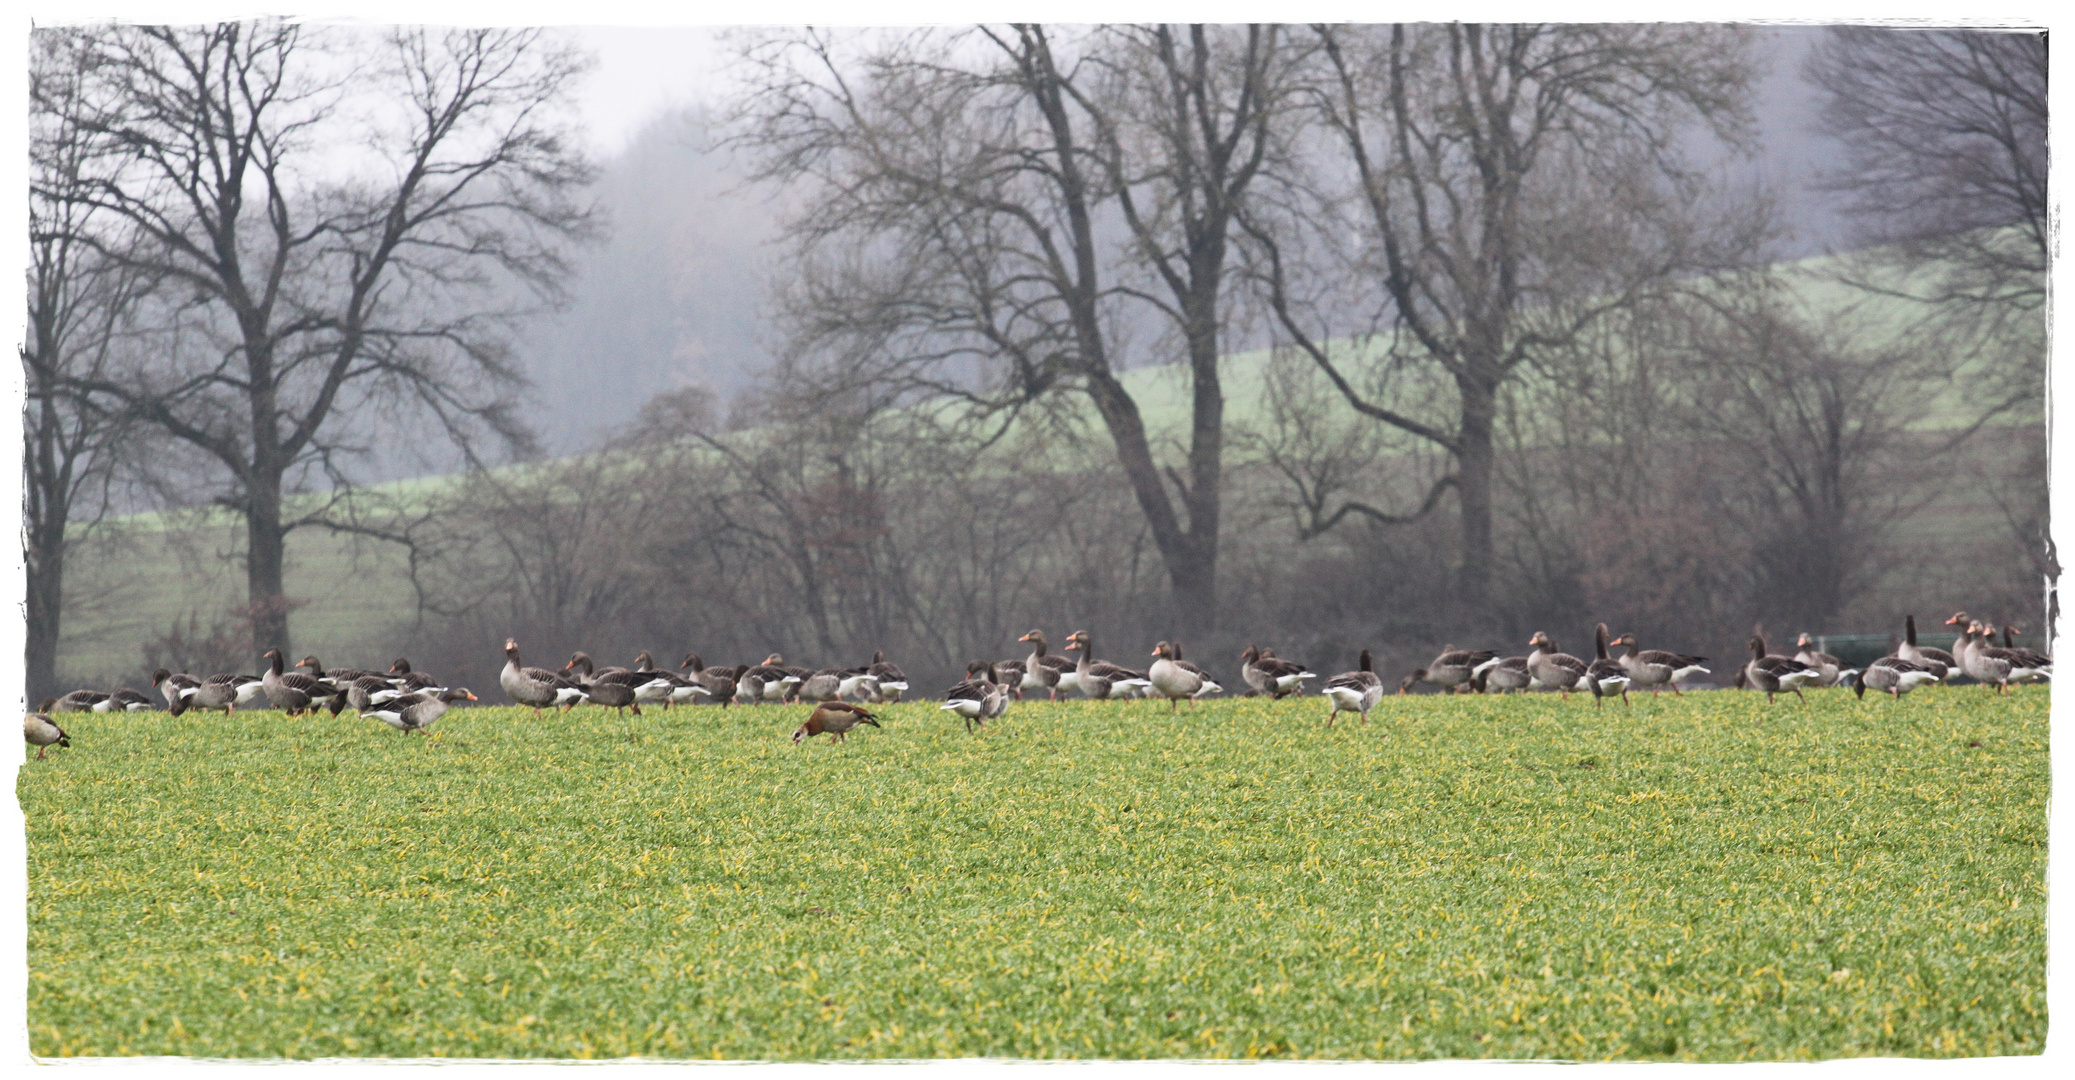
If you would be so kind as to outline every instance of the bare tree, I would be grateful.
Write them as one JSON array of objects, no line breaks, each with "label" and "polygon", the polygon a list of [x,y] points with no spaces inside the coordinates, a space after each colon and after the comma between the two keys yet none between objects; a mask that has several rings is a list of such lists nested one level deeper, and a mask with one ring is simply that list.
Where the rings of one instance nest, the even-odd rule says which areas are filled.
[{"label": "bare tree", "polygon": [[165,362],[89,386],[205,453],[229,474],[226,502],[245,518],[247,580],[255,646],[288,645],[288,602],[281,588],[288,536],[295,528],[328,522],[326,507],[299,515],[286,499],[292,485],[314,482],[347,489],[346,458],[369,451],[383,426],[470,447],[483,432],[521,441],[507,393],[520,379],[505,361],[505,331],[515,295],[551,296],[565,270],[564,246],[588,221],[573,197],[591,169],[555,119],[581,58],[535,31],[397,29],[376,37],[265,21],[195,27],[118,27],[66,31],[88,76],[83,124],[96,152],[87,204],[135,231],[135,244],[103,253],[177,285],[184,302],[166,313],[192,327],[194,346]]},{"label": "bare tree", "polygon": [[78,393],[78,383],[105,377],[136,333],[130,320],[151,279],[96,250],[96,242],[121,243],[94,235],[109,224],[82,197],[88,147],[78,122],[82,73],[54,40],[32,41],[32,92],[45,107],[31,114],[30,264],[28,272],[27,333],[21,352],[27,394],[23,417],[24,557],[27,580],[27,686],[31,701],[55,691],[57,648],[63,626],[66,558],[75,532],[98,521],[108,509],[117,466],[135,433],[134,416],[124,408],[105,409]]},{"label": "bare tree", "polygon": [[[1462,520],[1458,601],[1475,617],[1485,616],[1493,559],[1495,434],[1504,390],[1539,350],[1555,348],[1660,283],[1722,259],[1689,210],[1702,188],[1678,148],[1695,122],[1736,141],[1748,122],[1745,98],[1751,72],[1739,31],[1691,26],[1438,26],[1315,27],[1323,61],[1311,96],[1343,168],[1296,182],[1278,214],[1265,207],[1247,219],[1271,305],[1290,340],[1316,362],[1360,414],[1446,449],[1455,462],[1423,501],[1453,486]],[[1413,376],[1438,368],[1455,402],[1364,387],[1361,368],[1380,363]]]},{"label": "bare tree", "polygon": [[[1071,36],[1028,25],[949,34],[917,33],[851,51],[848,41],[813,32],[768,39],[749,48],[757,85],[741,109],[765,178],[811,178],[817,189],[789,232],[802,255],[801,285],[788,304],[797,325],[795,355],[835,359],[845,392],[864,386],[967,402],[983,415],[1014,415],[1058,390],[1079,390],[1093,404],[1165,563],[1179,617],[1198,626],[1214,625],[1224,453],[1223,396],[1218,364],[1231,323],[1226,283],[1235,215],[1272,148],[1291,60],[1278,28],[1110,28]],[[1120,377],[1128,359],[1123,327],[1149,311],[1178,339],[1192,388],[1185,470],[1161,466],[1140,405]]]}]

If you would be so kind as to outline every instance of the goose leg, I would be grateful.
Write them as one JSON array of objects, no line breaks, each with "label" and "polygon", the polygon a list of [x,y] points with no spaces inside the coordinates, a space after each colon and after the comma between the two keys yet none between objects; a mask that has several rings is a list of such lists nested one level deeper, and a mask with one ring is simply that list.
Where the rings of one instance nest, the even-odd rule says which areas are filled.
[{"label": "goose leg", "polygon": [[1799,686],[1793,688],[1798,698],[1805,705],[1805,696]]},{"label": "goose leg", "polygon": [[44,760],[48,746],[39,747],[39,752],[35,760]]}]

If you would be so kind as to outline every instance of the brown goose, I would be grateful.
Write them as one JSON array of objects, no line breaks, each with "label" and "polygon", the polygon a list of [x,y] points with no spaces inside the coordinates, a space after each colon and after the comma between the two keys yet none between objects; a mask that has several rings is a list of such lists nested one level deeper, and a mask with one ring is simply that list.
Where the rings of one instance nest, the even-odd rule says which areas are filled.
[{"label": "brown goose", "polygon": [[1939,678],[1928,665],[1916,663],[1893,655],[1875,660],[1852,678],[1851,683],[1856,696],[1862,699],[1867,688],[1892,694],[1897,700],[1918,687],[1938,682]]},{"label": "brown goose", "polygon": [[899,667],[892,663],[884,660],[883,652],[875,651],[873,659],[867,670],[868,674],[876,680],[881,697],[888,702],[899,702],[909,685],[905,675]]},{"label": "brown goose", "polygon": [[1326,727],[1331,728],[1340,711],[1355,711],[1360,715],[1362,724],[1366,725],[1367,715],[1381,699],[1383,686],[1381,679],[1374,672],[1371,652],[1365,649],[1360,653],[1357,670],[1337,675],[1327,681],[1321,692],[1333,704]]},{"label": "brown goose", "polygon": [[730,703],[737,693],[736,668],[707,668],[699,654],[691,651],[679,667],[690,671],[689,679],[705,688],[707,697],[725,707]]},{"label": "brown goose", "polygon": [[1221,692],[1222,688],[1199,667],[1182,659],[1180,644],[1160,641],[1150,655],[1156,658],[1147,673],[1153,688],[1170,701],[1171,716],[1177,709],[1179,700],[1186,697],[1191,701],[1192,709],[1197,698],[1212,693]]},{"label": "brown goose", "polygon": [[697,696],[707,693],[704,686],[673,673],[656,668],[652,654],[645,650],[637,654],[633,670],[635,674],[649,677],[647,681],[637,687],[637,699],[645,703],[661,704],[666,710],[676,704],[688,704]]},{"label": "brown goose", "polygon": [[1467,687],[1476,668],[1495,659],[1496,653],[1488,650],[1474,651],[1459,650],[1450,645],[1425,667],[1414,671],[1400,686],[1400,694],[1409,692],[1411,686],[1421,681],[1442,687],[1447,692]]},{"label": "brown goose", "polygon": [[1596,625],[1595,640],[1596,659],[1588,666],[1587,674],[1593,685],[1596,707],[1603,707],[1605,696],[1618,693],[1626,706],[1630,704],[1628,694],[1631,681],[1626,668],[1608,657],[1608,635],[1606,623]]},{"label": "brown goose", "polygon": [[[332,696],[327,707],[331,715],[336,716],[349,706],[362,715],[379,705],[388,703],[403,695],[397,691],[391,682],[378,676],[369,675],[357,678],[345,684],[340,691]],[[375,699],[377,694],[381,695],[380,700]]]},{"label": "brown goose", "polygon": [[271,662],[268,672],[261,677],[264,691],[271,704],[291,717],[310,711],[314,702],[331,696],[337,692],[334,687],[313,676],[285,671],[284,657],[278,648],[271,648],[262,655]]},{"label": "brown goose", "polygon": [[40,747],[35,759],[43,760],[48,748],[53,745],[65,748],[70,748],[69,736],[50,715],[40,712],[30,712],[25,715],[24,734],[26,743]]},{"label": "brown goose", "polygon": [[406,735],[415,730],[429,735],[429,729],[448,709],[451,704],[462,700],[477,701],[477,697],[465,687],[456,687],[436,695],[411,694],[396,698],[370,711],[359,712],[362,717],[378,719]]},{"label": "brown goose", "polygon": [[[2006,653],[2013,659],[2013,681],[2024,682],[2047,681],[2051,677],[2052,658],[2029,648],[2014,645],[2013,628],[2006,625],[2002,630],[2003,638],[2002,653]],[[1984,624],[1992,648],[1996,627],[1992,625]],[[116,691],[119,695],[125,691]]]},{"label": "brown goose", "polygon": [[[563,675],[582,689],[586,700],[592,703],[611,708],[622,715],[629,710],[636,716],[642,715],[636,694],[637,688],[648,681],[645,676],[625,668],[613,667],[595,670],[592,660],[585,652],[573,653],[569,666],[563,668]],[[576,673],[577,668],[583,669],[581,674]]]},{"label": "brown goose", "polygon": [[1916,625],[1913,613],[1905,616],[1905,641],[1898,646],[1895,655],[1899,658],[1930,669],[1942,682],[1949,674],[1960,671],[1959,662],[1953,654],[1938,648],[1919,645]]},{"label": "brown goose", "polygon": [[1022,691],[1047,691],[1050,700],[1056,701],[1068,668],[1072,666],[1065,658],[1049,656],[1046,636],[1040,629],[1034,629],[1017,640],[1032,644],[1034,650],[1024,664],[1024,676],[1020,684],[1014,689],[1020,700]]},{"label": "brown goose", "polygon": [[382,673],[358,669],[325,669],[314,655],[308,655],[295,666],[300,672],[307,668],[306,674],[337,689],[342,689],[349,683],[363,677],[386,678]]},{"label": "brown goose", "polygon": [[1480,665],[1473,671],[1472,686],[1479,693],[1503,693],[1528,689],[1532,681],[1527,665],[1527,656],[1518,656],[1499,659]]},{"label": "brown goose", "polygon": [[1005,711],[1009,690],[999,682],[998,666],[982,661],[972,661],[968,667],[968,678],[956,684],[946,692],[944,705],[939,706],[940,711],[952,711],[964,718],[966,729],[970,732],[977,726],[983,727],[986,720],[1000,715]]},{"label": "brown goose", "polygon": [[395,689],[401,693],[436,694],[442,693],[446,688],[433,677],[426,673],[414,671],[409,660],[404,657],[397,657],[389,670],[390,680]]},{"label": "brown goose", "polygon": [[1801,687],[1819,681],[1821,672],[1798,660],[1768,653],[1762,636],[1754,634],[1749,643],[1753,658],[1743,667],[1748,685],[1766,692],[1768,703],[1772,702],[1774,694],[1792,691],[1805,702]]},{"label": "brown goose", "polygon": [[1534,684],[1560,691],[1565,700],[1571,691],[1594,692],[1595,685],[1589,673],[1589,665],[1579,658],[1557,651],[1552,639],[1544,632],[1538,631],[1530,639],[1531,652],[1527,658],[1527,665]]},{"label": "brown goose", "polygon": [[534,708],[537,718],[545,707],[560,706],[566,712],[585,699],[584,691],[572,681],[555,672],[540,668],[522,667],[516,640],[508,638],[504,648],[508,661],[500,674],[500,684],[510,698],[521,705]]},{"label": "brown goose", "polygon": [[157,668],[152,677],[152,687],[160,692],[166,701],[170,715],[180,716],[188,706],[188,699],[201,684],[199,679],[183,673],[175,674],[164,668]]},{"label": "brown goose", "polygon": [[1080,653],[1076,660],[1076,685],[1083,697],[1099,700],[1125,696],[1129,687],[1145,684],[1144,676],[1111,663],[1092,660],[1092,637],[1085,629],[1071,634],[1064,651]]},{"label": "brown goose", "polygon": [[876,715],[857,705],[840,701],[826,701],[817,705],[808,718],[791,736],[795,746],[818,734],[829,732],[834,743],[844,743],[848,731],[861,723],[881,728]]},{"label": "brown goose", "polygon": [[1821,673],[1816,685],[1826,687],[1836,685],[1847,672],[1842,662],[1836,656],[1818,650],[1814,640],[1807,632],[1801,632],[1797,640],[1795,659]]},{"label": "brown goose", "polygon": [[1242,654],[1242,676],[1251,689],[1251,693],[1268,695],[1277,700],[1302,690],[1303,681],[1317,676],[1302,665],[1275,656],[1272,650],[1263,650],[1251,643]]},{"label": "brown goose", "polygon": [[1649,687],[1669,687],[1676,695],[1680,693],[1678,680],[1697,674],[1711,674],[1710,669],[1704,668],[1705,657],[1690,656],[1662,650],[1640,650],[1635,634],[1628,632],[1615,639],[1611,644],[1626,647],[1627,653],[1618,659],[1635,685]]},{"label": "brown goose", "polygon": [[791,688],[804,679],[804,675],[796,674],[795,670],[786,666],[781,653],[773,652],[760,664],[750,668],[748,673],[756,677],[759,692],[752,702],[759,703],[763,701],[782,702],[790,697]]},{"label": "brown goose", "polygon": [[106,693],[89,689],[78,689],[54,699],[45,711],[56,713],[98,711],[97,706],[106,701],[110,697]]},{"label": "brown goose", "polygon": [[208,711],[222,709],[230,716],[238,706],[249,706],[251,699],[250,688],[257,688],[260,693],[264,693],[264,680],[240,675],[219,674],[210,676],[185,696],[186,707]]},{"label": "brown goose", "polygon": [[818,703],[836,700],[840,695],[845,677],[850,673],[837,669],[822,669],[811,674],[796,687],[794,693],[797,701]]}]

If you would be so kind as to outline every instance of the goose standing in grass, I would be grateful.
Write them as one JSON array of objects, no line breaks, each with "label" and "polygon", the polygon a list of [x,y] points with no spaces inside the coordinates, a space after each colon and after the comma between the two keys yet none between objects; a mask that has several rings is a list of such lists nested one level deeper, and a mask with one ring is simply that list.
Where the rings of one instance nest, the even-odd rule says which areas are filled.
[{"label": "goose standing in grass", "polygon": [[834,743],[843,743],[849,730],[861,723],[881,727],[875,715],[860,706],[846,702],[832,700],[819,703],[808,718],[792,735],[793,744],[799,745],[815,735],[827,732]]},{"label": "goose standing in grass", "polygon": [[909,686],[906,676],[898,666],[885,660],[882,651],[875,651],[872,661],[868,668],[868,673],[877,683],[881,697],[886,701],[898,703]]},{"label": "goose standing in grass", "polygon": [[781,703],[788,699],[790,688],[802,679],[786,667],[781,653],[773,652],[762,663],[751,667],[748,674],[755,676],[757,691],[750,703],[760,703],[766,701]]},{"label": "goose standing in grass", "polygon": [[1479,665],[1473,672],[1471,685],[1479,693],[1503,693],[1526,690],[1532,684],[1532,677],[1527,666],[1527,656],[1517,656],[1498,659]]},{"label": "goose standing in grass", "polygon": [[1627,672],[1633,685],[1645,687],[1668,687],[1676,695],[1680,694],[1678,681],[1693,675],[1712,674],[1704,665],[1707,658],[1680,654],[1663,650],[1644,650],[1640,648],[1635,633],[1627,632],[1615,639],[1609,644],[1627,647],[1627,652],[1617,660]]},{"label": "goose standing in grass", "polygon": [[1460,650],[1449,644],[1428,666],[1416,670],[1401,683],[1399,693],[1407,693],[1416,682],[1427,682],[1451,692],[1468,686],[1476,668],[1495,659],[1496,653],[1488,650],[1474,651]]},{"label": "goose standing in grass", "polygon": [[689,680],[704,687],[707,697],[725,707],[735,698],[738,688],[735,668],[724,668],[708,669],[697,652],[689,652],[679,668],[690,671]]},{"label": "goose standing in grass", "polygon": [[1753,657],[1742,669],[1749,686],[1766,692],[1768,703],[1772,702],[1775,694],[1792,691],[1802,702],[1806,700],[1801,688],[1818,681],[1821,676],[1820,671],[1796,659],[1769,653],[1762,636],[1754,634],[1748,644]]},{"label": "goose standing in grass", "polygon": [[1321,692],[1332,704],[1326,728],[1332,727],[1340,711],[1356,711],[1365,726],[1369,713],[1381,699],[1383,687],[1382,679],[1374,673],[1371,651],[1365,649],[1360,653],[1357,670],[1336,675],[1327,681]]},{"label": "goose standing in grass", "polygon": [[1984,623],[1985,642],[1994,653],[2009,660],[2012,666],[2011,681],[2019,683],[2050,681],[2052,664],[2052,659],[2044,654],[2013,644],[2009,628],[2004,628],[2003,635],[2004,644],[2000,647],[1995,646],[1996,626]]},{"label": "goose standing in grass", "polygon": [[1954,641],[1951,652],[1956,659],[1961,671],[1972,677],[1971,672],[1967,672],[1966,655],[1969,645],[1968,629],[1971,621],[1966,612],[1957,612],[1945,621],[1945,625],[1954,627],[1959,636]]},{"label": "goose standing in grass", "polygon": [[1823,687],[1837,685],[1849,672],[1836,656],[1818,650],[1815,642],[1808,633],[1802,632],[1798,638],[1795,659],[1821,674],[1816,684]]},{"label": "goose standing in grass", "polygon": [[132,689],[125,687],[109,693],[91,707],[91,711],[104,713],[113,712],[131,712],[144,711],[151,708],[151,702],[148,697]]},{"label": "goose standing in grass", "polygon": [[1589,672],[1590,665],[1578,658],[1558,651],[1552,640],[1545,632],[1537,631],[1530,639],[1531,652],[1527,658],[1527,665],[1533,684],[1560,691],[1565,700],[1571,691],[1598,692]]},{"label": "goose standing in grass", "polygon": [[162,667],[155,670],[152,677],[152,686],[161,693],[167,703],[169,714],[176,716],[180,715],[188,708],[190,696],[201,686],[201,681],[186,673],[174,673]]},{"label": "goose standing in grass", "polygon": [[1242,654],[1242,675],[1253,693],[1267,695],[1278,700],[1293,693],[1301,692],[1303,681],[1317,676],[1303,665],[1274,656],[1273,650],[1263,650],[1251,643]]},{"label": "goose standing in grass", "polygon": [[1080,630],[1070,635],[1064,651],[1079,653],[1075,665],[1077,690],[1086,698],[1096,700],[1126,697],[1130,688],[1145,685],[1144,676],[1109,662],[1093,660],[1092,637],[1088,631]]},{"label": "goose standing in grass", "polygon": [[[637,716],[641,715],[640,704],[636,696],[636,688],[648,681],[641,675],[626,668],[614,667],[594,669],[593,659],[581,651],[573,654],[569,665],[563,669],[563,675],[579,687],[588,702],[615,709],[616,714],[624,715],[628,710]],[[576,671],[578,667],[582,669],[580,676]]]},{"label": "goose standing in grass", "polygon": [[1193,708],[1198,697],[1221,691],[1221,687],[1200,668],[1182,659],[1180,644],[1161,641],[1151,653],[1155,660],[1148,670],[1148,678],[1153,688],[1169,700],[1171,716],[1178,708],[1178,700],[1188,697]]},{"label": "goose standing in grass", "polygon": [[386,680],[386,676],[382,673],[360,669],[325,669],[314,655],[308,655],[295,665],[298,670],[330,686],[335,690],[341,691],[350,683],[361,678],[370,677]]},{"label": "goose standing in grass", "polygon": [[824,669],[812,673],[796,687],[794,693],[797,701],[818,703],[836,700],[840,695],[846,672],[836,669]]},{"label": "goose standing in grass", "polygon": [[70,749],[69,736],[50,715],[43,712],[30,712],[25,715],[24,734],[26,743],[40,747],[35,759],[43,760],[48,748],[53,745]]},{"label": "goose standing in grass", "polygon": [[396,698],[370,711],[359,712],[362,717],[377,719],[407,735],[413,731],[429,734],[429,727],[448,711],[450,705],[463,700],[476,701],[477,697],[464,686],[446,690],[437,695],[411,694]]},{"label": "goose standing in grass", "polygon": [[393,661],[389,670],[390,682],[399,693],[438,695],[447,689],[436,679],[428,674],[414,670],[408,658],[398,657]]},{"label": "goose standing in grass", "polygon": [[1014,689],[1019,699],[1024,691],[1046,691],[1051,701],[1056,701],[1067,665],[1062,658],[1049,656],[1047,637],[1040,629],[1034,629],[1017,639],[1021,642],[1033,644],[1033,651],[1023,665],[1023,678]]},{"label": "goose standing in grass", "polygon": [[337,716],[346,708],[350,707],[358,714],[367,715],[368,711],[407,695],[395,687],[391,681],[375,675],[366,675],[345,684],[341,690],[332,696],[327,707],[331,715]]},{"label": "goose standing in grass", "polygon": [[1991,625],[1970,620],[1965,648],[1961,654],[1962,668],[1970,677],[1993,687],[1997,694],[2006,693],[2009,684],[2036,681],[2045,674],[2039,662],[2045,658],[2031,659],[2030,650],[2019,651],[2002,648],[1993,644],[1993,629]]},{"label": "goose standing in grass", "polygon": [[103,692],[89,689],[77,689],[55,699],[46,707],[45,711],[54,713],[98,711],[97,706],[108,699],[109,695]]},{"label": "goose standing in grass", "polygon": [[652,654],[645,650],[637,654],[632,672],[643,679],[635,688],[637,701],[646,704],[658,704],[667,709],[678,703],[689,702],[696,693],[703,693],[705,689],[673,673],[656,669]]},{"label": "goose standing in grass", "polygon": [[337,692],[331,685],[313,676],[285,670],[284,658],[278,647],[269,649],[262,655],[270,661],[269,671],[261,678],[265,693],[272,706],[291,716],[299,715],[311,710],[316,701],[328,698]]},{"label": "goose standing in grass", "polygon": [[1608,656],[1608,632],[1606,624],[1600,622],[1595,629],[1595,660],[1588,665],[1587,674],[1592,683],[1596,699],[1596,707],[1603,707],[1604,696],[1618,693],[1626,706],[1630,704],[1628,697],[1631,679],[1626,669]]},{"label": "goose standing in grass", "polygon": [[966,729],[970,732],[977,726],[984,727],[985,720],[1000,715],[1005,708],[1008,690],[997,682],[998,666],[981,661],[973,661],[968,668],[968,678],[956,684],[946,692],[944,705],[939,706],[940,711],[953,711],[965,720]]},{"label": "goose standing in grass", "polygon": [[1916,625],[1913,613],[1906,616],[1904,642],[1898,646],[1895,655],[1899,658],[1929,669],[1942,681],[1960,670],[1959,662],[1953,654],[1938,648],[1919,645]]},{"label": "goose standing in grass", "polygon": [[876,703],[884,698],[877,680],[871,673],[869,664],[842,672],[837,693],[837,699],[853,699]]},{"label": "goose standing in grass", "polygon": [[1937,683],[1941,679],[1928,665],[1916,663],[1896,656],[1888,656],[1875,660],[1850,680],[1856,696],[1862,699],[1867,689],[1889,693],[1898,700],[1904,695],[1921,686]]},{"label": "goose standing in grass", "polygon": [[263,681],[240,675],[218,674],[200,682],[195,689],[185,695],[186,707],[208,711],[223,709],[229,716],[239,707],[250,707],[250,697],[247,692],[250,687],[257,686],[263,691]]},{"label": "goose standing in grass", "polygon": [[544,708],[559,706],[566,712],[585,699],[584,691],[572,681],[555,672],[544,669],[522,666],[517,641],[508,637],[504,650],[508,660],[500,675],[500,684],[510,698],[520,705],[534,708],[537,719]]}]

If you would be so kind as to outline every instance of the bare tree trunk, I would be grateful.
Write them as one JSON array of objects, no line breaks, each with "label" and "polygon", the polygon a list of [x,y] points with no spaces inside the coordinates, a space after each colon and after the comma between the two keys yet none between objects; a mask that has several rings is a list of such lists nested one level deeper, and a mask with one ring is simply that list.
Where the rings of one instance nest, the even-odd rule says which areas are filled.
[{"label": "bare tree trunk", "polygon": [[56,663],[62,627],[66,518],[55,515],[40,522],[31,530],[29,548],[25,560],[27,573],[26,620],[26,684],[28,700],[31,705],[57,693]]},{"label": "bare tree trunk", "polygon": [[1494,426],[1496,410],[1496,385],[1467,375],[1458,380],[1461,403],[1454,443],[1462,549],[1457,584],[1460,603],[1476,620],[1489,616],[1489,585],[1493,560],[1493,510]]},{"label": "bare tree trunk", "polygon": [[276,475],[270,479],[261,475],[248,490],[246,503],[247,545],[248,609],[255,655],[269,648],[280,648],[284,654],[292,651],[288,625],[289,604],[283,586],[286,535],[281,522],[280,478]]}]

